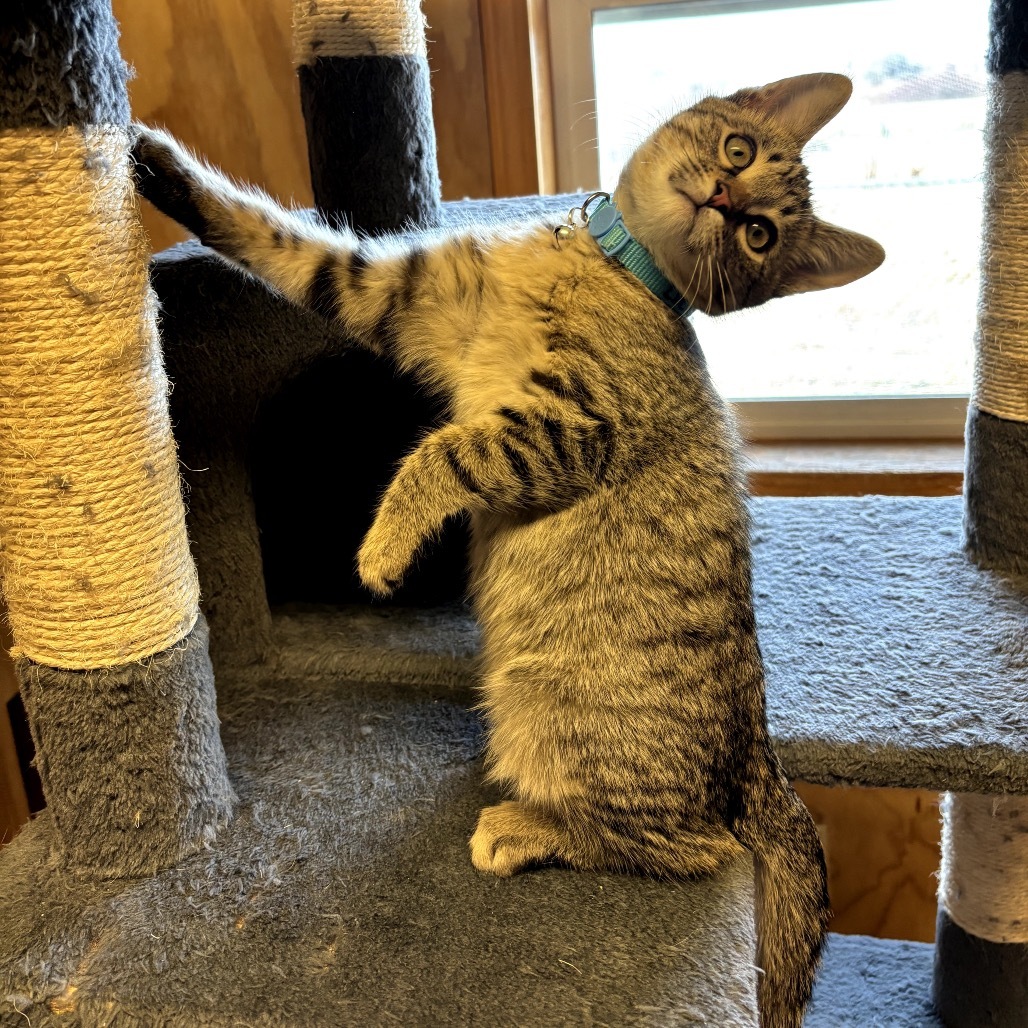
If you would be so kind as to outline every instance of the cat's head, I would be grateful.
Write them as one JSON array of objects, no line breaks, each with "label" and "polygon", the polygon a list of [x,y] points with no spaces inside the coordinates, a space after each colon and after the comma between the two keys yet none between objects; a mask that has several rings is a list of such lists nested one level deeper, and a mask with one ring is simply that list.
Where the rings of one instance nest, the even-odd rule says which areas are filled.
[{"label": "cat's head", "polygon": [[627,225],[694,306],[711,314],[758,305],[770,298],[845,284],[868,274],[884,260],[884,249],[872,239],[819,220],[812,211],[807,172],[800,158],[804,144],[844,106],[851,93],[850,79],[838,74],[812,74],[790,78],[721,98],[707,98],[663,124],[638,148],[626,164],[615,195]]}]

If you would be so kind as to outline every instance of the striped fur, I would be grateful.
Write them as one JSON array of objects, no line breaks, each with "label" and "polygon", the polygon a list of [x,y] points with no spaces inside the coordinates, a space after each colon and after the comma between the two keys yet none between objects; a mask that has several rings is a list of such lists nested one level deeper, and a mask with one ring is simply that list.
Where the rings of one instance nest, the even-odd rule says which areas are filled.
[{"label": "striped fur", "polygon": [[[373,592],[387,595],[447,517],[469,511],[472,521],[472,591],[482,631],[483,709],[489,725],[489,775],[509,788],[511,800],[483,811],[470,845],[474,866],[503,876],[540,861],[679,877],[715,871],[748,847],[757,868],[760,1000],[764,1028],[797,1026],[811,990],[828,916],[823,856],[812,822],[783,775],[766,732],[763,668],[752,613],[747,515],[735,435],[726,408],[712,387],[691,330],[581,232],[558,246],[550,222],[374,241],[327,228],[233,185],[157,132],[140,128],[136,150],[142,192],[227,258],[345,328],[356,343],[389,358],[449,400],[450,419],[407,456],[384,496],[358,556],[360,577]],[[824,225],[813,216],[799,150],[808,136],[846,101],[849,82],[836,76],[809,76],[699,104],[661,128],[629,162],[617,193],[627,223],[691,302],[712,313],[791,292],[837,284],[873,270],[882,253],[871,240]],[[746,224],[755,214],[772,221],[779,242],[761,254],[747,248]],[[757,154],[747,169],[726,160],[725,140],[736,133],[751,139]]]}]

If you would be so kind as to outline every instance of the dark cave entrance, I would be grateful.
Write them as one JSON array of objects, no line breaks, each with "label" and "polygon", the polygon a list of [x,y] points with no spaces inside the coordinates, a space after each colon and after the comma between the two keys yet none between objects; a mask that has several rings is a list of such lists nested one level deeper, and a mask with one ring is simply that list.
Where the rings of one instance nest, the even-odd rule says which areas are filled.
[{"label": "dark cave entrance", "polygon": [[356,575],[356,554],[379,500],[401,459],[425,432],[440,421],[441,408],[409,378],[398,376],[388,365],[363,351],[353,350],[319,359],[263,403],[251,436],[250,467],[268,602],[272,608],[288,605],[388,604],[395,606],[437,606],[462,601],[466,591],[467,528],[463,522],[448,523],[441,537],[424,548],[400,589],[387,602],[371,597]]}]

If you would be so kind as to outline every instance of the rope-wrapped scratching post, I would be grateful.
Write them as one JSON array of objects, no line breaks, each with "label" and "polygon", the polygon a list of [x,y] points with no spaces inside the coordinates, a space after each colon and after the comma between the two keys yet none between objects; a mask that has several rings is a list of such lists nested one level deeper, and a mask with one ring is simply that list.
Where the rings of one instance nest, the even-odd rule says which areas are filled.
[{"label": "rope-wrapped scratching post", "polygon": [[439,220],[440,196],[424,25],[419,0],[293,0],[294,53],[307,132],[312,185],[316,204],[323,213],[372,233],[405,225],[432,226]]},{"label": "rope-wrapped scratching post", "polygon": [[156,318],[156,303],[148,281],[146,248],[131,176],[126,79],[109,0],[42,0],[13,4],[0,18],[5,55],[0,83],[0,532],[0,567],[15,643],[15,662],[37,751],[37,762],[65,864],[108,877],[152,872],[209,841],[231,812],[232,796],[219,735],[205,624],[198,617],[198,587],[188,545]]},{"label": "rope-wrapped scratching post", "polygon": [[[1002,573],[1028,574],[1028,275],[1024,262],[1024,240],[1028,225],[1028,5],[1024,0],[993,0],[990,14],[989,87],[981,281],[974,387],[968,414],[965,489],[965,533],[968,552],[982,567]],[[1028,1026],[1028,798],[946,794],[943,804],[943,852],[940,878],[934,982],[934,1002],[947,1027],[956,1028],[991,1025]]]}]

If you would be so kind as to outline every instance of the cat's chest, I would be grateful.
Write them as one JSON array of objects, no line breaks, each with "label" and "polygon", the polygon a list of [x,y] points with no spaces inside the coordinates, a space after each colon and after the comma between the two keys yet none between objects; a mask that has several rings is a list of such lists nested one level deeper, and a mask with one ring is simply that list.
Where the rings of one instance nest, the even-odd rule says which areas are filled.
[{"label": "cat's chest", "polygon": [[548,361],[548,335],[543,326],[529,319],[524,311],[515,309],[498,309],[483,320],[461,363],[454,398],[454,411],[458,421],[475,420],[505,407],[519,408],[531,401],[530,384],[533,369],[544,369]]},{"label": "cat's chest", "polygon": [[492,278],[489,300],[481,310],[473,335],[466,341],[456,369],[453,394],[453,408],[457,421],[475,420],[505,407],[519,408],[532,401],[535,391],[531,384],[532,372],[548,370],[553,331],[553,312],[549,307],[554,284],[568,273],[568,256],[553,252],[551,242],[530,240],[521,247],[496,256],[491,268]]}]

